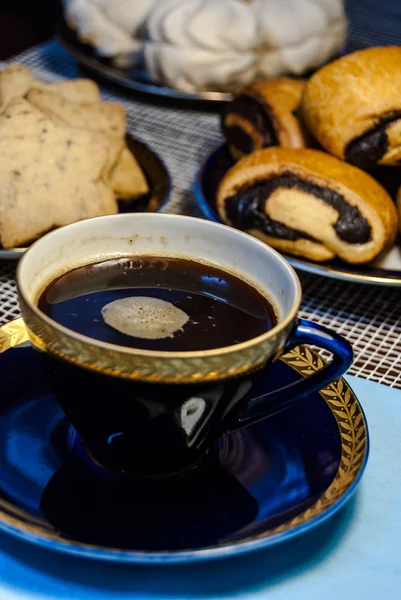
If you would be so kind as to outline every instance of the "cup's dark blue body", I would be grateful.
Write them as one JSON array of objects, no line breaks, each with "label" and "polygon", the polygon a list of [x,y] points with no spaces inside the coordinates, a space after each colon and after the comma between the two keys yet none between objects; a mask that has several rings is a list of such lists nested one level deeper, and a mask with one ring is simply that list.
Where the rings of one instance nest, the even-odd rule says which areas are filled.
[{"label": "cup's dark blue body", "polygon": [[102,374],[47,355],[49,378],[55,394],[67,417],[75,428],[91,458],[108,470],[142,477],[166,475],[178,473],[195,465],[202,455],[223,433],[248,425],[278,412],[312,392],[321,389],[344,373],[352,363],[352,349],[346,340],[321,326],[300,319],[287,342],[286,351],[304,342],[318,345],[334,353],[332,362],[310,376],[287,386],[285,380],[281,389],[258,396],[257,388],[261,378],[266,376],[269,361],[260,369],[252,370],[240,376],[210,382],[181,384],[144,382]]},{"label": "cup's dark blue body", "polygon": [[153,475],[168,474],[181,471],[195,464],[203,453],[225,430],[244,404],[244,400],[260,379],[262,370],[244,376],[213,383],[193,384],[170,384],[144,383],[96,373],[48,356],[47,361],[53,390],[67,417],[81,437],[87,451],[95,461],[110,470],[141,475]]}]

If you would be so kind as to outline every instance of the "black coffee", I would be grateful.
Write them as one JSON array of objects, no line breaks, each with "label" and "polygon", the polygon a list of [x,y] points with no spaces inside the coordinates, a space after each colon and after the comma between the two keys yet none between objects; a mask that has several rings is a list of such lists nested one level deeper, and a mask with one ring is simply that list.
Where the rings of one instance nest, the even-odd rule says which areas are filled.
[{"label": "black coffee", "polygon": [[118,345],[148,350],[169,351],[200,351],[233,345],[256,337],[271,329],[278,322],[270,301],[254,287],[236,276],[213,266],[181,258],[160,258],[144,256],[129,258],[112,259],[74,269],[51,282],[41,295],[38,305],[41,310],[55,321],[72,330],[98,340]]}]

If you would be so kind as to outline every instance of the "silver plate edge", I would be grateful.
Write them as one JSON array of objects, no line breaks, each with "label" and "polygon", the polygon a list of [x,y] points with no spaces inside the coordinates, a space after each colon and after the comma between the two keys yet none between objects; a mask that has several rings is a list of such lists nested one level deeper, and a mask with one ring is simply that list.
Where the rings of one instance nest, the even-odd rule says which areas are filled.
[{"label": "silver plate edge", "polygon": [[[290,256],[283,253],[280,254],[297,270],[327,278],[354,283],[369,285],[378,285],[384,287],[401,287],[401,271],[398,277],[371,275],[360,273],[352,273],[334,267],[316,263],[312,264]],[[205,170],[210,160],[223,148],[223,144],[220,144],[203,156],[199,162],[193,182],[193,187],[196,203],[205,218],[218,222],[222,222],[214,213],[203,193],[203,180]],[[384,273],[389,272],[384,269],[374,268],[375,271],[382,270]]]},{"label": "silver plate edge", "polygon": [[[61,34],[57,37],[64,49],[71,54],[73,58],[91,71],[104,78],[122,87],[143,93],[171,99],[198,102],[230,102],[234,96],[230,93],[209,91],[194,93],[190,93],[159,85],[155,83],[148,83],[119,75],[112,67],[108,67],[100,63],[94,58],[89,57],[72,43],[64,39]],[[135,72],[135,68],[131,71]]]}]

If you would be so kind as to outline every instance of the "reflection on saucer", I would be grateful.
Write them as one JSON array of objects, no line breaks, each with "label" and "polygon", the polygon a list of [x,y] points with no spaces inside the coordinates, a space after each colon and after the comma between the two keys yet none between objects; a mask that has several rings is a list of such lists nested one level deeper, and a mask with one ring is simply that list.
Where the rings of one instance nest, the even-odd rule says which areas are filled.
[{"label": "reflection on saucer", "polygon": [[119,548],[134,548],[146,550],[175,550],[208,546],[218,542],[250,523],[257,516],[258,504],[245,488],[231,475],[221,468],[213,458],[205,458],[205,462],[192,472],[178,478],[153,480],[125,480],[121,478],[111,479],[93,471],[80,461],[71,457],[54,475],[44,490],[40,506],[41,512],[52,525],[66,537],[90,544]]},{"label": "reflection on saucer", "polygon": [[[145,484],[110,476],[94,465],[75,440],[68,422],[51,392],[42,355],[29,347],[12,349],[0,355],[2,398],[0,406],[0,529],[10,530],[8,524],[13,520],[15,534],[37,544],[68,553],[133,563],[184,562],[214,556],[227,556],[246,551],[251,546],[266,547],[297,531],[312,527],[318,523],[322,515],[332,514],[349,495],[349,487],[340,488],[339,498],[330,504],[332,494],[344,481],[338,477],[340,460],[350,461],[347,444],[342,444],[341,433],[335,415],[340,400],[325,399],[317,392],[287,410],[257,424],[221,438],[215,453],[211,452],[190,478],[171,480],[171,485],[155,480]],[[349,421],[349,432],[358,437],[359,447],[365,448],[355,463],[360,467],[342,477],[348,485],[358,481],[366,460],[367,435],[358,403],[344,380],[339,397],[355,418]],[[280,360],[273,364],[266,380],[262,381],[260,394],[300,378],[295,370]],[[184,429],[192,428],[204,407],[195,396],[180,417]],[[318,498],[324,498],[321,511],[316,515],[312,508]],[[207,552],[177,552],[180,548],[209,548]],[[291,529],[294,516],[301,525]],[[89,550],[82,542],[92,544]],[[159,554],[160,548],[169,551]]]}]

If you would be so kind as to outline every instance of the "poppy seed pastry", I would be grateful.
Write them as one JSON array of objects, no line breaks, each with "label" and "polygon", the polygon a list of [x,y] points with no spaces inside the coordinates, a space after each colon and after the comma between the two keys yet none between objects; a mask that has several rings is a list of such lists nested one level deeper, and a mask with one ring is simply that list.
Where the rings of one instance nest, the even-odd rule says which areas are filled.
[{"label": "poppy seed pastry", "polygon": [[393,201],[384,189],[368,174],[355,167],[317,150],[305,149],[288,149],[275,147],[261,150],[243,158],[230,169],[220,184],[217,195],[217,205],[220,216],[224,222],[258,237],[276,249],[316,261],[325,261],[337,256],[349,263],[362,263],[370,261],[394,241],[397,231],[398,217]]},{"label": "poppy seed pastry", "polygon": [[366,49],[343,57],[322,68],[312,76],[306,86],[302,106],[302,113],[307,126],[313,135],[327,151],[362,168],[371,168],[378,164],[385,165],[396,165],[401,163],[401,45]]},{"label": "poppy seed pastry", "polygon": [[293,148],[300,148],[306,146],[306,137],[299,119],[296,114],[300,103],[305,85],[305,81],[287,78],[256,81],[245,88],[228,105],[222,116],[222,128],[231,156],[236,160],[256,150],[271,146],[279,146]]}]

